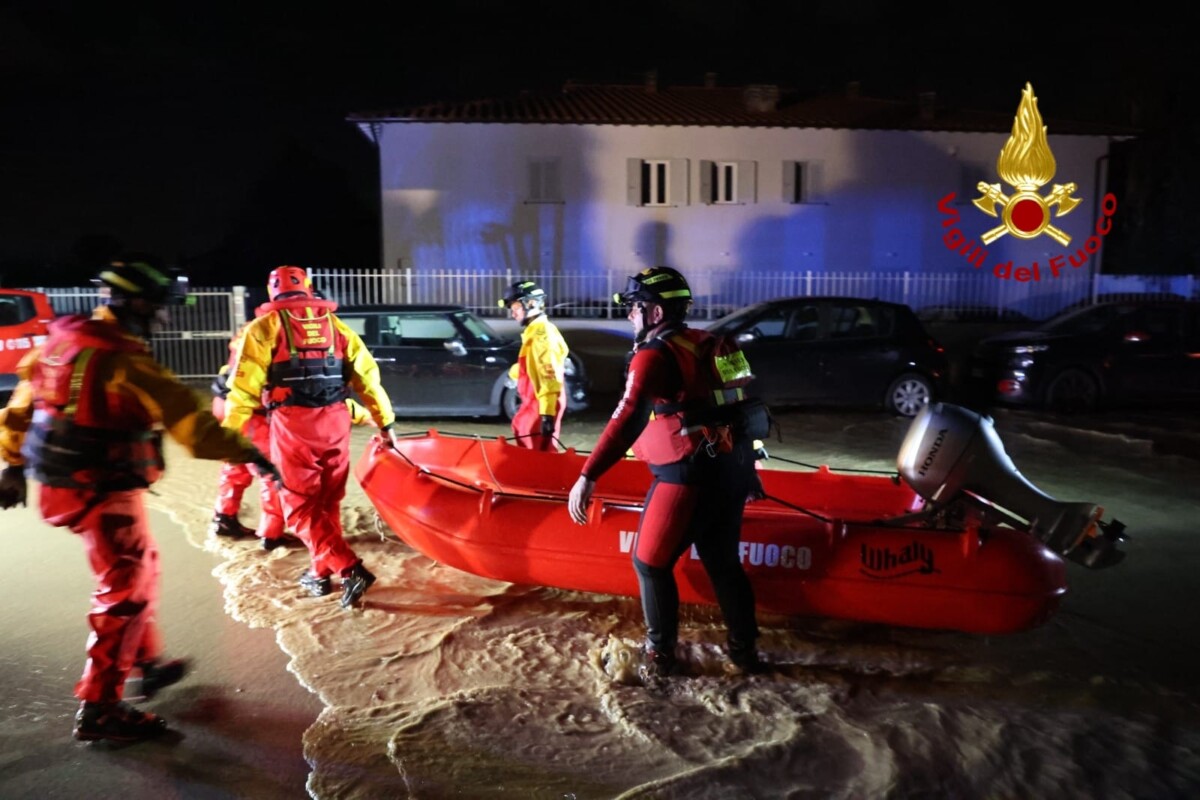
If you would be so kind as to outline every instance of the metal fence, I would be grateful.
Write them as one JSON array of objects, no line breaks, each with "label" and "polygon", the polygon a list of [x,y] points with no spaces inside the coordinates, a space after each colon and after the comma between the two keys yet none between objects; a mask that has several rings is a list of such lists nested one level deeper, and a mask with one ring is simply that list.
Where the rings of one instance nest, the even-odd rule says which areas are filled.
[{"label": "metal fence", "polygon": [[[164,330],[151,338],[151,348],[156,358],[183,379],[193,382],[207,382],[229,358],[228,343],[245,320],[245,287],[227,288],[192,288],[188,305],[172,307],[169,321]],[[100,303],[99,291],[95,287],[77,288],[50,288],[35,288],[46,294],[57,315],[89,313]]]},{"label": "metal fence", "polygon": [[[749,303],[787,296],[852,296],[882,299],[937,313],[940,320],[958,319],[1009,321],[1014,310],[1033,320],[1048,318],[1065,307],[1111,296],[1168,295],[1200,300],[1200,283],[1195,276],[1097,276],[1091,281],[1075,279],[1038,284],[1010,281],[983,274],[860,273],[714,271],[690,277],[695,297],[692,317],[708,321]],[[546,289],[554,316],[604,320],[624,317],[612,301],[612,294],[623,289],[629,272],[613,270],[598,274],[520,275],[514,273],[459,270],[419,273],[407,270],[312,270],[314,285],[342,305],[411,304],[453,304],[467,307],[484,316],[505,317],[508,312],[496,304],[507,286],[517,279],[534,279]],[[193,288],[193,304],[172,309],[170,324],[150,342],[155,355],[182,378],[195,382],[208,380],[228,359],[227,343],[246,320],[246,287],[228,288]],[[47,294],[57,314],[90,312],[99,302],[96,288],[45,288],[29,287]]]},{"label": "metal fence", "polygon": [[[731,310],[758,301],[787,296],[855,296],[903,303],[917,310],[935,308],[970,310],[977,319],[992,313],[998,322],[1014,311],[1033,319],[1044,319],[1069,306],[1111,295],[1166,294],[1200,300],[1200,283],[1195,276],[1095,276],[1093,280],[1061,279],[1056,281],[1020,282],[977,273],[852,273],[713,271],[690,277],[695,298],[692,316],[712,320]],[[629,272],[612,270],[605,273],[538,275],[462,270],[417,273],[410,269],[397,270],[312,270],[313,282],[330,297],[345,305],[374,304],[452,304],[466,306],[485,316],[506,316],[496,303],[508,285],[518,279],[535,279],[545,290],[556,316],[611,318],[623,316],[611,301],[613,293],[623,289]]]}]

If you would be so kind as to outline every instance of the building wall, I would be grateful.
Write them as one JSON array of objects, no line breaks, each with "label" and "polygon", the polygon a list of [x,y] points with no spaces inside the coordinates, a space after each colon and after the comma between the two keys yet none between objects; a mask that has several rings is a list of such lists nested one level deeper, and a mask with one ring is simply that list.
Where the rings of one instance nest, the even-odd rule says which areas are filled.
[{"label": "building wall", "polygon": [[[633,270],[661,262],[676,266],[697,277],[712,269],[920,272],[993,271],[994,266],[1011,260],[1013,268],[1040,263],[1039,280],[1049,281],[1049,259],[1079,251],[1095,226],[1103,193],[1101,169],[1109,140],[1098,136],[1049,136],[1058,169],[1052,183],[1075,181],[1082,204],[1053,223],[1073,239],[1066,247],[1045,236],[1025,241],[1007,235],[984,247],[980,235],[1001,222],[972,206],[976,179],[999,182],[1006,195],[1014,191],[997,177],[995,163],[1008,134],[698,127],[395,123],[384,125],[380,146],[384,268],[508,270],[515,274],[577,274],[614,268]],[[628,205],[627,163],[630,159],[687,159],[687,198],[674,197],[670,208]],[[753,200],[736,206],[700,203],[700,170],[703,159],[754,162],[757,176]],[[529,203],[529,159],[557,161],[563,203]],[[785,160],[806,164],[807,202],[798,204],[783,201]],[[1058,280],[1088,276],[1100,256],[1080,252],[1081,267],[1064,264]],[[968,255],[949,249],[944,238],[952,228],[987,252]],[[939,208],[939,201],[955,191],[957,219]]]}]

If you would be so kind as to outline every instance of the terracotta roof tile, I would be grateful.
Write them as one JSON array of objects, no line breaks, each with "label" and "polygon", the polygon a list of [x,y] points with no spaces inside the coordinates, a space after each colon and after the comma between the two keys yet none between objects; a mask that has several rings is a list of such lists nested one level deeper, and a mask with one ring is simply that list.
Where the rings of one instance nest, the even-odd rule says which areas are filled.
[{"label": "terracotta roof tile", "polygon": [[[631,85],[579,84],[568,82],[559,93],[522,93],[512,97],[454,102],[437,102],[382,111],[353,113],[347,117],[350,122],[544,124],[765,127],[952,131],[1010,133],[1016,108],[1010,114],[934,106],[934,113],[923,113],[919,103],[846,96],[820,95],[810,96],[766,86],[746,87],[671,86],[648,91],[645,84]],[[1045,118],[1050,134],[1134,136],[1139,132],[1132,127]],[[752,110],[747,96],[765,97],[764,110]]]}]

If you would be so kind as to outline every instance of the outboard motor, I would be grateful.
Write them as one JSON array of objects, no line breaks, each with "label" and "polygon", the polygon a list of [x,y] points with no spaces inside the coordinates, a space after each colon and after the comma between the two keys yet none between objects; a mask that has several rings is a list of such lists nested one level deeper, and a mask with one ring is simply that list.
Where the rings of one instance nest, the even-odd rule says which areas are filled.
[{"label": "outboard motor", "polygon": [[1123,526],[1119,521],[1102,522],[1103,507],[1092,504],[1059,502],[1035,487],[1020,473],[1006,453],[990,418],[948,403],[936,403],[923,409],[914,419],[898,454],[897,467],[903,480],[928,501],[944,506],[962,498],[998,515],[1009,524],[1034,536],[1056,553],[1093,569],[1118,564],[1126,555],[1115,546],[1125,539]]}]

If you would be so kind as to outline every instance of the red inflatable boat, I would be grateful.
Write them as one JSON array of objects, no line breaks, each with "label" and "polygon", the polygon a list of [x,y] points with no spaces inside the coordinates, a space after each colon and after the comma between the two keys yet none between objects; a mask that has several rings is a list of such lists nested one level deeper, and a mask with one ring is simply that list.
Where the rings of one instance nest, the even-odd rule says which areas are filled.
[{"label": "red inflatable boat", "polygon": [[[809,471],[759,470],[767,498],[747,504],[740,553],[761,611],[779,614],[841,618],[904,626],[988,633],[1012,632],[1039,625],[1052,616],[1067,588],[1064,560],[1045,543],[1066,536],[1073,559],[1099,549],[1088,567],[1118,562],[1119,523],[1100,524],[1098,506],[1057,503],[1025,483],[1043,506],[1040,520],[1020,519],[967,487],[958,487],[956,496],[975,500],[965,505],[925,497],[902,479],[906,449],[916,470],[932,473],[930,446],[945,459],[952,447],[942,423],[919,415],[901,453],[901,471],[897,476],[841,475],[825,467]],[[430,432],[401,439],[397,450],[373,438],[354,472],[384,521],[405,543],[433,560],[478,575],[510,582],[637,597],[638,589],[629,551],[651,476],[645,464],[627,459],[599,479],[585,527],[570,521],[566,500],[585,458],[575,452],[539,452],[509,444],[503,437],[489,440]],[[714,604],[716,600],[695,551],[677,565],[681,601]],[[1063,534],[1063,508],[1073,531]],[[1045,522],[1053,508],[1054,524]]]}]

